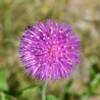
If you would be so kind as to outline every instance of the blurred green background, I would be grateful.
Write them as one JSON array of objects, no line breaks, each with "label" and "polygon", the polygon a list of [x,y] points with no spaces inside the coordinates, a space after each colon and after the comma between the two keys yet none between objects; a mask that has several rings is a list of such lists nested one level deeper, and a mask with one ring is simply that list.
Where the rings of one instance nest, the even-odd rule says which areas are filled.
[{"label": "blurred green background", "polygon": [[0,0],[0,100],[41,100],[41,93],[43,82],[30,77],[26,75],[24,69],[23,71],[23,66],[20,62],[19,57],[19,52],[18,52],[20,37],[25,28],[29,25],[32,25],[41,20],[45,20],[49,18],[63,22],[69,23],[72,25],[79,36],[81,40],[81,62],[79,66],[76,66],[76,69],[72,76],[72,77],[62,80],[54,82],[52,82],[48,84],[47,95],[47,100],[100,100],[100,0]]}]

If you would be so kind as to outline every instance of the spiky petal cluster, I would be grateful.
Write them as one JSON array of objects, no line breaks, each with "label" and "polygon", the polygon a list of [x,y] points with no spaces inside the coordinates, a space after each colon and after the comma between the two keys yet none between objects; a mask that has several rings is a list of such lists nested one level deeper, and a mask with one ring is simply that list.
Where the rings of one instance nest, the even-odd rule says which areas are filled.
[{"label": "spiky petal cluster", "polygon": [[73,31],[71,26],[66,24],[61,24],[51,20],[47,20],[46,22],[40,22],[35,25],[32,26],[27,28],[24,33],[21,39],[20,48],[20,54],[21,60],[25,66],[26,71],[34,77],[36,77],[43,80],[51,79],[52,80],[57,80],[69,76],[76,65],[80,62],[79,55],[80,42],[78,37],[77,37]]}]

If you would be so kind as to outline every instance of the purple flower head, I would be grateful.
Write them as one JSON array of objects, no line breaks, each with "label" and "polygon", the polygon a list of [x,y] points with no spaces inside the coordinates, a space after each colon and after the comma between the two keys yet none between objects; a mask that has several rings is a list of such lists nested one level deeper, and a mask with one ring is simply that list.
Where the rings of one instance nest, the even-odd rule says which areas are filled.
[{"label": "purple flower head", "polygon": [[35,25],[28,27],[25,31],[21,39],[20,48],[20,56],[21,60],[25,66],[25,68],[28,74],[30,74],[34,77],[37,77],[38,79],[47,80],[47,79],[56,80],[67,77],[67,76],[71,75],[72,72],[76,65],[79,64],[80,60],[79,58],[80,42],[79,38],[76,35],[73,30],[71,26],[66,24],[61,24],[55,21],[49,20],[46,21],[48,22],[40,22]]}]

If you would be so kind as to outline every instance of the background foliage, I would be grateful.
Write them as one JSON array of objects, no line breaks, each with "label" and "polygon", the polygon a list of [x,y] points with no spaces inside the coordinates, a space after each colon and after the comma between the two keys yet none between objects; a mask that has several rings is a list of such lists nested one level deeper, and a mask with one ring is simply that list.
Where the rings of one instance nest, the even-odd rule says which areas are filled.
[{"label": "background foliage", "polygon": [[48,19],[49,18],[58,20],[60,22],[64,22],[72,24],[75,30],[78,34],[80,36],[81,42],[81,64],[76,68],[75,73],[73,73],[72,77],[62,80],[55,82],[53,82],[49,83],[47,93],[47,100],[100,100],[100,0],[0,0],[0,100],[41,100],[41,91],[43,83],[44,82],[29,77],[25,73],[19,60],[18,50],[20,37],[25,28],[29,25],[33,25],[35,23],[39,21]]}]

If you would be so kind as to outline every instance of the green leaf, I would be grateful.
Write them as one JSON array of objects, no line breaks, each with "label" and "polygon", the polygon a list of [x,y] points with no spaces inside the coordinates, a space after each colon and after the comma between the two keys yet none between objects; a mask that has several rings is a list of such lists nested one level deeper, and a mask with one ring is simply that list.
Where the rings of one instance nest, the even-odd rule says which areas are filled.
[{"label": "green leaf", "polygon": [[47,98],[47,100],[57,100],[57,98],[56,97],[52,95],[48,95]]},{"label": "green leaf", "polygon": [[4,93],[1,93],[0,96],[0,100],[6,100],[6,98]]},{"label": "green leaf", "polygon": [[89,95],[87,94],[81,96],[81,100],[88,100],[89,99]]},{"label": "green leaf", "polygon": [[72,80],[69,80],[66,86],[66,92],[70,94],[71,94],[73,90],[72,89]]},{"label": "green leaf", "polygon": [[[40,94],[39,91],[40,93],[40,89],[37,87],[33,87],[35,88],[31,88],[24,90],[26,91],[23,91],[22,97],[28,100],[28,99],[31,100],[33,100],[34,97],[34,100],[36,100],[38,94]],[[28,98],[30,97],[30,99]]]},{"label": "green leaf", "polygon": [[0,90],[7,90],[8,89],[7,84],[7,80],[6,82],[7,76],[7,71],[5,70],[0,70]]},{"label": "green leaf", "polygon": [[91,87],[91,91],[94,92],[96,92],[96,90],[98,87],[100,83],[100,74],[96,74],[98,75],[95,75],[95,77],[92,81],[90,87]]}]

